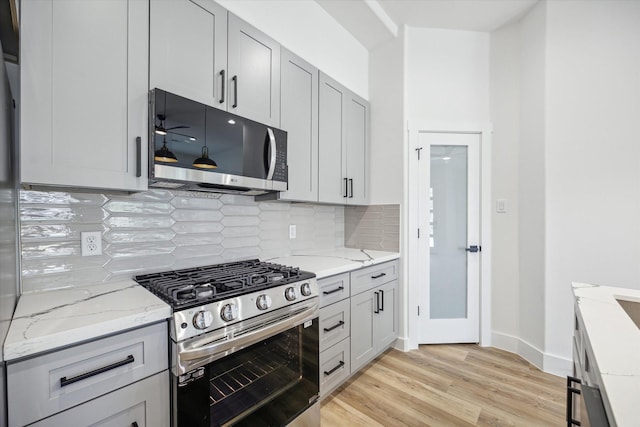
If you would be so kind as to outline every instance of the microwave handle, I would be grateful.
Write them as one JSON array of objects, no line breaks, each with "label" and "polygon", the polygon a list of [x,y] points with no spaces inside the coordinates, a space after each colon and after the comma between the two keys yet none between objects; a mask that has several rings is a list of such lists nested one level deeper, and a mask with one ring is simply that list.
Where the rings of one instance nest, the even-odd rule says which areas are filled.
[{"label": "microwave handle", "polygon": [[276,141],[274,133],[271,128],[267,128],[268,137],[269,137],[270,148],[271,154],[269,163],[269,167],[266,179],[271,180],[275,171],[276,159]]}]

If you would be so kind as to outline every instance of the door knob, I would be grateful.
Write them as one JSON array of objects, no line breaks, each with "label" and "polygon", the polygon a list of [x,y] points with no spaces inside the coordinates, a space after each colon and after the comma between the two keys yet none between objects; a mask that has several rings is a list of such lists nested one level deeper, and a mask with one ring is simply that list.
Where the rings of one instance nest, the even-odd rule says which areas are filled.
[{"label": "door knob", "polygon": [[470,247],[466,248],[465,247],[465,251],[475,253],[481,251],[481,246],[475,245],[471,245]]}]

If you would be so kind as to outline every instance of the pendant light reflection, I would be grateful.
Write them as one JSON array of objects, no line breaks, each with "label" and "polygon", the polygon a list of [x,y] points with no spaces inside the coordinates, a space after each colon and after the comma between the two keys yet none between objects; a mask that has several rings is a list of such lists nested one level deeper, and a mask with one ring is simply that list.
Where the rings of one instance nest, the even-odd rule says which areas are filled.
[{"label": "pendant light reflection", "polygon": [[174,163],[178,162],[177,158],[168,148],[166,144],[166,136],[163,136],[163,144],[160,149],[155,151],[154,156],[154,160],[156,161],[170,163]]},{"label": "pendant light reflection", "polygon": [[202,155],[198,158],[193,161],[192,166],[203,169],[213,169],[217,168],[217,163],[208,157],[208,153],[207,140],[206,136],[207,130],[206,122],[207,116],[206,107],[205,105],[204,132],[204,145],[202,149]]}]

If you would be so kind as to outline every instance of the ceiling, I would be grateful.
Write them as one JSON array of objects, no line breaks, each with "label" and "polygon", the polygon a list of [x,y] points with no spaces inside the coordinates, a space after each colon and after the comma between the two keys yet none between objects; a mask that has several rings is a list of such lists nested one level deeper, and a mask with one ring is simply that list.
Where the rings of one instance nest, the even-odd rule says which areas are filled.
[{"label": "ceiling", "polygon": [[369,50],[380,44],[397,36],[398,29],[404,25],[415,27],[453,29],[475,31],[492,31],[523,16],[538,0],[315,0]]}]

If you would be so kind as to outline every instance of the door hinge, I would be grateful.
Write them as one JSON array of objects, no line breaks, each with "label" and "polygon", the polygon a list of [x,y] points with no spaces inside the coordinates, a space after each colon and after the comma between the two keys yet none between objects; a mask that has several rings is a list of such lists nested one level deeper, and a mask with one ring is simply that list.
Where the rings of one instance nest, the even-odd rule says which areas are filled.
[{"label": "door hinge", "polygon": [[420,316],[420,307],[418,304],[417,308],[418,316]]},{"label": "door hinge", "polygon": [[418,228],[417,233],[417,237],[419,240],[420,236],[420,228]]}]

